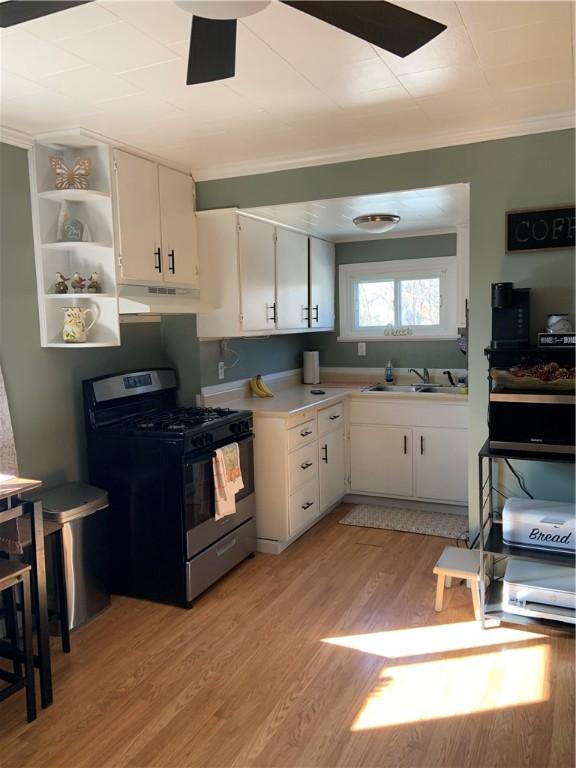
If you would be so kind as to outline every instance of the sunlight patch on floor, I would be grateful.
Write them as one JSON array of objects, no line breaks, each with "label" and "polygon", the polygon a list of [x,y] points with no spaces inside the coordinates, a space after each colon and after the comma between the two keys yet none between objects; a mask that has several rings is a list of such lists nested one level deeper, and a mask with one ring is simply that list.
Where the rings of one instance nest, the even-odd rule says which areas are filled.
[{"label": "sunlight patch on floor", "polygon": [[324,638],[322,642],[388,658],[401,658],[426,655],[515,643],[545,640],[547,636],[533,632],[528,632],[512,628],[499,627],[483,631],[477,621],[470,621],[443,625],[419,627],[339,637]]},{"label": "sunlight patch on floor", "polygon": [[389,726],[472,714],[498,709],[542,702],[548,699],[548,676],[549,648],[546,644],[528,647],[502,649],[497,651],[386,668],[381,671],[379,683],[366,701],[351,727],[351,731],[361,731]]}]

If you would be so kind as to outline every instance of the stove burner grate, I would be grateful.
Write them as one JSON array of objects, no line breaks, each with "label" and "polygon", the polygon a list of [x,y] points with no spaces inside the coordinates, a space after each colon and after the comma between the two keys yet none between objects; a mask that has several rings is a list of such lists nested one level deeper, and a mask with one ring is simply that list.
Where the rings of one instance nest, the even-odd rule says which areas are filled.
[{"label": "stove burner grate", "polygon": [[162,432],[166,431],[175,432],[184,432],[209,423],[218,421],[234,412],[230,409],[226,408],[184,408],[132,417],[124,422],[124,428],[129,429]]}]

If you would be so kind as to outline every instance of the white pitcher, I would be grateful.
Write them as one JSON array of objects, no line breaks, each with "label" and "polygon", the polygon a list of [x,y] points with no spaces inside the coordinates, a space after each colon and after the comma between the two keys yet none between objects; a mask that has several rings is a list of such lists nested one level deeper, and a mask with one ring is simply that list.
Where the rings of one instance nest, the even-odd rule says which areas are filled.
[{"label": "white pitcher", "polygon": [[[67,343],[83,343],[87,341],[88,333],[95,323],[97,318],[96,314],[92,308],[72,307],[63,307],[65,313],[63,329],[63,340]],[[92,320],[87,326],[87,316],[92,314]]]}]

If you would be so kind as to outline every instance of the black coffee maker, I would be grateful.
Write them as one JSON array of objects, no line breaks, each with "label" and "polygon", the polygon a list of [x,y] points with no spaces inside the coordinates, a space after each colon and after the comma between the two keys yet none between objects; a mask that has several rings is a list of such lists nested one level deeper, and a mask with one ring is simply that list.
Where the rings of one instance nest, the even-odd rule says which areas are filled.
[{"label": "black coffee maker", "polygon": [[491,290],[492,324],[492,332],[491,349],[515,349],[529,346],[530,302],[530,289],[515,289],[510,282],[492,283]]}]

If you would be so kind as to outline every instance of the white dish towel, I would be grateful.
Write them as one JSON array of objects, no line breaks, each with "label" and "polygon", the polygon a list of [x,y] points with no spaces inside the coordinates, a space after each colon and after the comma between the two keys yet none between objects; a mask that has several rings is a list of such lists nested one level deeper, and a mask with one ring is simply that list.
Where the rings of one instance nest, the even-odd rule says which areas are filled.
[{"label": "white dish towel", "polygon": [[237,443],[231,443],[215,451],[213,459],[213,469],[215,492],[215,520],[236,513],[236,504],[235,497],[238,492],[244,488],[241,471],[239,447]]}]

